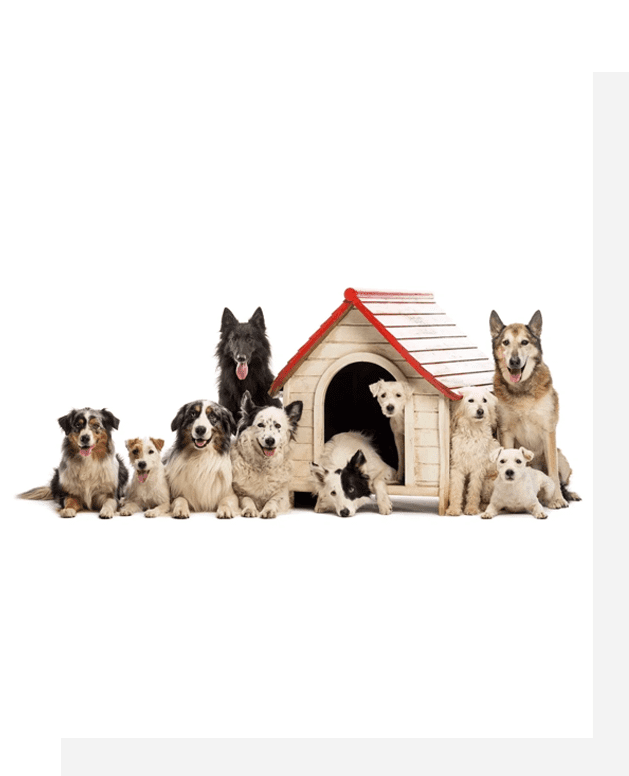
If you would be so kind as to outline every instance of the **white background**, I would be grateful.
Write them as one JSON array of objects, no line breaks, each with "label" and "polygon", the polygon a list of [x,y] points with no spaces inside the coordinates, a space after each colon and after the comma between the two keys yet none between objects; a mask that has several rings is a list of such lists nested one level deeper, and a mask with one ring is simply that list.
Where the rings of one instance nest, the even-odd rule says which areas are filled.
[{"label": "white background", "polygon": [[[592,64],[583,52],[591,20],[548,2],[511,14],[502,3],[449,4],[438,11],[421,3],[25,3],[3,12],[2,65],[3,371],[2,549],[5,698],[21,770],[56,752],[60,737],[588,737],[592,735]],[[74,406],[108,407],[122,420],[115,442],[146,433],[171,441],[170,422],[182,402],[216,395],[214,350],[224,305],[243,321],[262,305],[278,371],[340,303],[346,287],[429,291],[478,346],[489,354],[488,316],[494,308],[507,323],[542,311],[544,352],[562,401],[558,440],[574,470],[573,484],[585,500],[540,522],[530,518],[438,518],[434,501],[403,499],[389,518],[365,511],[349,521],[299,510],[270,522],[198,515],[185,522],[130,517],[101,522],[93,513],[60,521],[49,503],[18,502],[15,493],[47,482],[59,459],[62,434],[55,420]],[[21,746],[23,737],[40,742],[36,752]]]}]

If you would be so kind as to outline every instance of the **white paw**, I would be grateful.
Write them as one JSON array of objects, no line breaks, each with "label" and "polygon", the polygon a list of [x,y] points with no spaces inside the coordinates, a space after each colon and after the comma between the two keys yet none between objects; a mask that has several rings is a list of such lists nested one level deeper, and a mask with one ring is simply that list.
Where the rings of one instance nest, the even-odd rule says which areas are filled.
[{"label": "white paw", "polygon": [[71,508],[64,508],[60,510],[59,511],[59,516],[63,518],[70,518],[75,517],[77,513],[75,509]]}]

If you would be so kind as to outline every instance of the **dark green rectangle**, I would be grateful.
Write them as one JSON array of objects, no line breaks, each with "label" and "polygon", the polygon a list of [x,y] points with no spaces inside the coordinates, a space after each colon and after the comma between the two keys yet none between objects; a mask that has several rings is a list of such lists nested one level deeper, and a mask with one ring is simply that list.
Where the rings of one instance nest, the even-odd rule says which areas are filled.
[{"label": "dark green rectangle", "polygon": [[5,773],[9,776],[61,776],[61,738],[0,738],[0,773]]},{"label": "dark green rectangle", "polygon": [[594,0],[594,38],[593,42],[594,58],[594,73],[624,73],[629,72],[629,0]]}]

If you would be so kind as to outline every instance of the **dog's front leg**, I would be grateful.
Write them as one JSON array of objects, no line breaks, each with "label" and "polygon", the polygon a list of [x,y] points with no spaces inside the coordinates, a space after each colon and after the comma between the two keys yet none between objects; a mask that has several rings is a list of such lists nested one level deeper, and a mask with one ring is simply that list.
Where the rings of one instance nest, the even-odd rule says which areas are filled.
[{"label": "dog's front leg", "polygon": [[394,439],[396,445],[398,457],[398,465],[396,477],[397,482],[402,483],[404,482],[405,474],[405,464],[404,441],[404,434],[399,432],[395,434]]},{"label": "dog's front leg", "polygon": [[172,506],[172,517],[178,519],[185,519],[190,517],[190,510],[189,505],[187,501],[184,497],[178,497],[173,500]]},{"label": "dog's front leg", "polygon": [[387,491],[385,481],[381,478],[377,478],[373,483],[373,488],[378,508],[379,513],[385,515],[391,514],[393,510],[391,501]]},{"label": "dog's front leg", "polygon": [[480,502],[484,476],[484,472],[475,471],[470,474],[465,509],[463,514],[470,515],[474,515],[480,513]]},{"label": "dog's front leg", "polygon": [[555,486],[555,490],[552,499],[545,505],[552,509],[567,507],[568,503],[562,496],[558,470],[558,461],[556,441],[556,434],[554,431],[546,434],[544,440],[545,450],[544,448],[547,471]]},{"label": "dog's front leg", "polygon": [[238,506],[238,498],[230,487],[230,490],[222,499],[217,508],[216,517],[220,519],[231,519],[239,513]]},{"label": "dog's front leg", "polygon": [[240,501],[240,505],[241,513],[242,517],[251,518],[258,517],[259,514],[255,503],[251,497],[245,496]]},{"label": "dog's front leg", "polygon": [[71,496],[64,497],[63,506],[59,511],[59,516],[65,518],[69,518],[73,517],[82,509],[82,505],[79,499]]},{"label": "dog's front leg", "polygon": [[122,516],[130,516],[142,510],[139,505],[132,501],[126,502],[119,507],[119,514]]},{"label": "dog's front leg", "polygon": [[154,517],[170,515],[170,509],[171,505],[169,501],[161,504],[151,509],[146,510],[144,514],[146,518],[154,518]]},{"label": "dog's front leg", "polygon": [[445,515],[452,516],[461,515],[462,511],[463,496],[465,479],[465,475],[460,469],[450,470],[449,505]]},{"label": "dog's front leg", "polygon": [[110,519],[114,517],[118,504],[116,498],[110,497],[105,499],[100,509],[99,514],[99,518],[104,519]]}]

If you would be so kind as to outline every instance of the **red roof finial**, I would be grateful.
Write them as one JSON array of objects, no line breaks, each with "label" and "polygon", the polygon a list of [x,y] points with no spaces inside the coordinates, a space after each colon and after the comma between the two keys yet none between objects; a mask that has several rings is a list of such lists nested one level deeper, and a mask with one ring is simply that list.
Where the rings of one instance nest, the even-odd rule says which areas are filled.
[{"label": "red roof finial", "polygon": [[345,290],[344,295],[344,299],[349,302],[353,302],[356,300],[357,296],[356,290],[350,287]]}]

